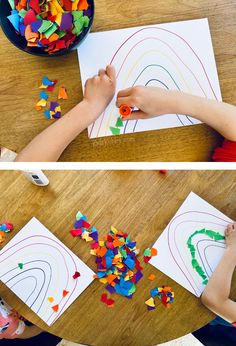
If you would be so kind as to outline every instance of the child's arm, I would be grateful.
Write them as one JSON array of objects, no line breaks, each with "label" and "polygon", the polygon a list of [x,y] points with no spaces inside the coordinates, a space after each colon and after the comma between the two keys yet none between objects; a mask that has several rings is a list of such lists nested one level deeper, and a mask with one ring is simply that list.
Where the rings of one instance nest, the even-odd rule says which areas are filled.
[{"label": "child's arm", "polygon": [[98,118],[98,117],[103,111],[114,96],[116,83],[115,68],[109,65],[105,70],[100,70],[98,75],[86,81],[84,99],[64,116],[55,122],[32,140],[19,154],[16,159],[16,161],[35,161],[39,162],[44,161],[57,161],[60,156],[67,146],[85,129]]},{"label": "child's arm", "polygon": [[236,303],[229,298],[232,279],[232,277],[236,264],[236,223],[232,225],[229,225],[225,232],[227,248],[220,262],[209,281],[201,297],[202,303],[215,313],[231,323],[236,322]]},{"label": "child's arm", "polygon": [[147,119],[156,116],[167,114],[184,114],[189,115],[209,125],[227,139],[232,141],[236,141],[236,107],[228,104],[195,96],[177,91],[164,89],[155,87],[146,87],[139,86],[127,89],[119,92],[117,98],[117,107],[120,107],[123,103],[131,107],[137,107],[140,111],[135,111],[128,117],[126,117],[122,120]]}]

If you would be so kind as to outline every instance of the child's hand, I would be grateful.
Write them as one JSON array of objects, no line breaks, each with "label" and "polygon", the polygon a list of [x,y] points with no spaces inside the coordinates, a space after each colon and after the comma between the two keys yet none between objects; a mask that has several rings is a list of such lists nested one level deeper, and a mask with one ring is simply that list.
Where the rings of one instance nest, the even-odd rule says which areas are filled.
[{"label": "child's hand", "polygon": [[227,248],[228,249],[232,250],[232,251],[236,256],[236,223],[234,223],[229,225],[225,231],[226,242]]},{"label": "child's hand", "polygon": [[124,120],[141,119],[146,119],[161,115],[175,113],[174,109],[174,105],[176,101],[176,97],[175,92],[156,87],[135,86],[137,87],[130,88],[123,90],[118,93],[117,98],[116,106],[119,107],[122,105],[127,105],[131,107],[137,107],[140,111],[135,111],[129,116],[124,118]]},{"label": "child's hand", "polygon": [[115,68],[109,64],[104,71],[104,69],[100,69],[97,75],[87,80],[85,86],[84,99],[83,101],[87,103],[92,117],[91,122],[95,121],[98,116],[103,112],[112,99],[115,93],[116,85],[116,75]]}]

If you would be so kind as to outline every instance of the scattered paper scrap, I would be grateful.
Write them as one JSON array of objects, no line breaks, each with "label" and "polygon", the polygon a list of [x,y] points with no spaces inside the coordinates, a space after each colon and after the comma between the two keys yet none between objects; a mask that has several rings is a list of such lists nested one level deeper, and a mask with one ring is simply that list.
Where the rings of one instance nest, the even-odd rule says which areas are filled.
[{"label": "scattered paper scrap", "polygon": [[54,312],[58,312],[59,308],[59,305],[57,304],[53,306],[52,305],[52,310],[53,308]]},{"label": "scattered paper scrap", "polygon": [[74,275],[73,276],[74,279],[76,279],[80,277],[80,273],[76,271]]},{"label": "scattered paper scrap", "polygon": [[149,249],[151,248],[146,248],[143,253],[144,261],[146,263],[148,263],[151,258],[155,256],[157,256],[157,250],[155,248]]},{"label": "scattered paper scrap", "polygon": [[4,231],[0,231],[0,244],[4,242],[5,240],[5,232]]},{"label": "scattered paper scrap", "polygon": [[108,308],[113,308],[115,303],[116,302],[112,299],[107,297],[109,296],[105,293],[106,294],[102,294],[101,297],[101,301],[106,304]]},{"label": "scattered paper scrap", "polygon": [[60,87],[58,93],[58,99],[62,99],[66,100],[68,99],[68,95],[65,87]]},{"label": "scattered paper scrap", "polygon": [[12,231],[14,228],[13,224],[9,223],[10,222],[6,222],[4,223],[0,223],[0,231],[3,231],[4,233],[8,233]]},{"label": "scattered paper scrap", "polygon": [[[40,87],[38,88],[43,89],[47,89],[47,91],[53,91],[53,90],[55,86],[58,81],[56,80],[50,80],[47,76],[43,76],[42,81],[42,83]],[[45,94],[47,95],[46,92]],[[45,97],[40,97],[43,98]],[[46,97],[45,99],[47,99]]]},{"label": "scattered paper scrap", "polygon": [[21,269],[23,269],[23,263],[18,263],[18,267]]},{"label": "scattered paper scrap", "polygon": [[148,279],[151,281],[154,281],[156,277],[154,274],[150,274],[152,275],[149,275]]},{"label": "scattered paper scrap", "polygon": [[52,297],[48,297],[48,301],[51,303],[54,302],[54,298]]},{"label": "scattered paper scrap", "polygon": [[40,94],[40,98],[46,100],[48,99],[48,95],[45,91],[41,91]]},{"label": "scattered paper scrap", "polygon": [[69,291],[65,290],[63,290],[63,297],[66,297],[68,295]]},{"label": "scattered paper scrap", "polygon": [[76,221],[74,225],[74,229],[70,231],[71,235],[74,237],[79,237],[90,243],[91,248],[90,253],[96,257],[97,270],[96,277],[102,283],[106,285],[106,290],[111,294],[116,293],[131,299],[136,290],[136,285],[143,276],[142,272],[142,268],[138,259],[137,258],[139,251],[136,247],[136,242],[131,241],[131,240],[127,233],[124,233],[112,227],[104,240],[98,240],[98,232],[96,228],[91,226],[87,221],[86,216],[83,216],[81,212],[78,212],[76,216]]},{"label": "scattered paper scrap", "polygon": [[34,0],[8,0],[9,3],[12,9],[11,13],[7,18],[11,23],[18,35],[24,37],[27,42],[27,46],[37,48],[51,54],[70,47],[76,39],[79,36],[88,28],[92,15],[91,8],[87,0],[74,1],[70,0],[59,1],[57,0],[46,1]]},{"label": "scattered paper scrap", "polygon": [[152,310],[154,310],[156,307],[155,300],[153,299],[158,298],[161,302],[166,308],[170,308],[170,307],[174,300],[174,293],[171,288],[172,287],[163,286],[161,287],[155,288],[150,291],[150,293],[151,297],[146,301],[145,302],[149,311]]},{"label": "scattered paper scrap", "polygon": [[162,174],[167,174],[168,172],[168,170],[160,170],[159,172]]}]

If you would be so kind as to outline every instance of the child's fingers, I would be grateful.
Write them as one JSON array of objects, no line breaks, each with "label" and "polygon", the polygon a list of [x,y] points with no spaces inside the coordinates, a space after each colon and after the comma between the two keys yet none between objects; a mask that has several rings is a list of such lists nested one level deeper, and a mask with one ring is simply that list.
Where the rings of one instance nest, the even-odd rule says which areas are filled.
[{"label": "child's fingers", "polygon": [[116,79],[116,74],[115,67],[111,65],[108,65],[106,68],[106,72],[109,78],[113,81],[117,80]]},{"label": "child's fingers", "polygon": [[129,88],[119,91],[117,95],[117,98],[123,97],[130,96],[132,90],[133,90],[132,86],[131,88]]},{"label": "child's fingers", "polygon": [[102,76],[106,74],[106,71],[104,69],[100,69],[98,73],[99,76]]},{"label": "child's fingers", "polygon": [[133,111],[130,116],[123,117],[121,118],[123,121],[130,120],[136,120],[148,118],[148,116],[145,112],[139,111]]},{"label": "child's fingers", "polygon": [[126,105],[130,107],[134,107],[136,106],[133,101],[131,97],[130,96],[128,97],[118,97],[116,101],[116,105],[119,109],[122,105]]}]

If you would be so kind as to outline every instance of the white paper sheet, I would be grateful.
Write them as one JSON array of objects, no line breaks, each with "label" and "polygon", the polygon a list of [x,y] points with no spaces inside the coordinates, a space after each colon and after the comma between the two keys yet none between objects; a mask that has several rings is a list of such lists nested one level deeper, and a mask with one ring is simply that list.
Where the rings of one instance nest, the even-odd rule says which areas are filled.
[{"label": "white paper sheet", "polygon": [[[192,234],[197,230],[206,229],[216,231],[223,235],[227,225],[233,221],[194,193],[191,192],[156,242],[153,247],[158,250],[158,255],[148,262],[198,297],[201,295],[205,287],[202,279],[192,266],[191,261],[192,259],[190,251],[187,245],[187,241]],[[199,234],[193,237],[193,241],[196,251],[196,258],[203,269],[208,279],[211,276],[219,262],[225,250],[225,240],[215,241],[203,234]]]},{"label": "white paper sheet", "polygon": [[[52,325],[61,315],[87,287],[93,280],[94,272],[71,251],[44,226],[36,218],[32,218],[0,252],[0,280],[4,283],[48,325]],[[80,273],[79,279],[72,279],[76,270]],[[53,311],[52,306],[59,304],[59,309],[57,313]],[[63,299],[63,290],[70,291]],[[54,297],[54,302],[50,303],[47,297]],[[23,263],[23,269],[18,268],[18,263]]]},{"label": "white paper sheet", "polygon": [[[87,79],[97,74],[98,70],[111,63],[115,66],[117,73],[117,91],[136,85],[145,85],[161,87],[167,89],[175,89],[196,95],[213,99],[222,100],[210,32],[207,19],[186,21],[109,31],[89,34],[83,44],[78,49],[78,53],[83,87]],[[120,130],[120,134],[191,125],[200,123],[196,120],[185,115],[166,115],[148,120],[130,121],[126,122]],[[89,138],[108,136],[113,135],[109,127],[116,127],[116,123],[119,113],[115,105],[116,96],[96,122],[88,128]]]}]

